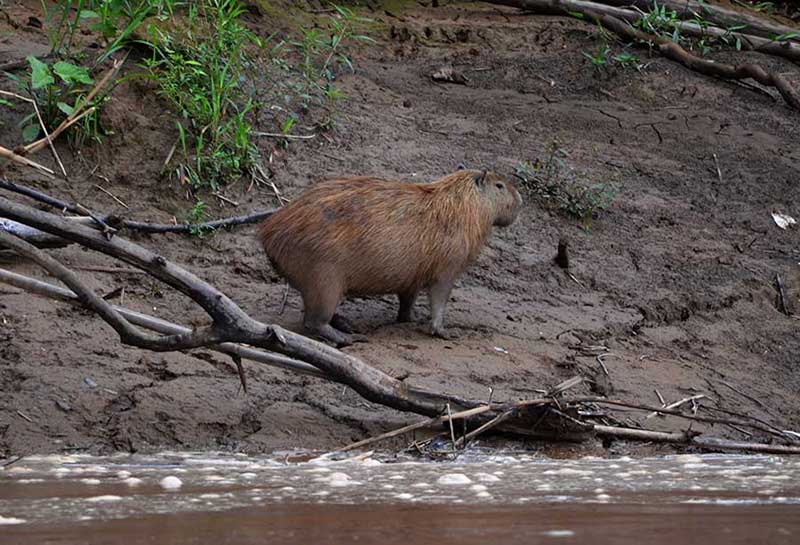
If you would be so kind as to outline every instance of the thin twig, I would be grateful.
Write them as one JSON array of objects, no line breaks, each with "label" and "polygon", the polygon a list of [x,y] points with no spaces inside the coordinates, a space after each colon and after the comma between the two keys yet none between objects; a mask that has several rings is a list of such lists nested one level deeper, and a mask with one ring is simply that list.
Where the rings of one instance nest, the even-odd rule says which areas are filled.
[{"label": "thin twig", "polygon": [[[674,403],[668,405],[664,405],[663,409],[674,409],[686,403],[691,402],[693,403],[697,400],[702,399],[708,397],[700,393],[700,395],[698,395],[682,399]],[[664,415],[659,411],[654,411],[646,416],[645,419],[649,419],[658,415]]]},{"label": "thin twig", "polygon": [[447,411],[449,426],[452,444],[454,457],[457,456],[457,452],[456,441],[453,423],[452,415],[449,402],[446,406]]},{"label": "thin twig", "polygon": [[451,414],[435,417],[413,424],[370,438],[350,444],[333,452],[343,452],[363,447],[377,442],[413,431],[419,429],[432,426],[436,424],[441,423],[453,418],[465,418],[483,413],[492,410],[490,406],[486,405]]},{"label": "thin twig", "polygon": [[0,146],[0,157],[5,158],[22,165],[37,169],[51,179],[55,179],[55,172],[51,169],[14,152],[4,147]]},{"label": "thin twig", "polygon": [[718,158],[716,152],[715,154],[714,152],[713,157],[715,164],[716,170],[718,177],[720,183],[724,182],[723,181],[722,175],[720,167]]},{"label": "thin twig", "polygon": [[33,107],[41,128],[45,135],[45,137],[53,155],[61,170],[64,178],[67,178],[67,174],[62,162],[55,148],[52,140],[41,115],[37,102],[33,99],[22,96],[18,94],[0,90],[0,94],[13,97],[26,102],[30,103]]},{"label": "thin twig", "polygon": [[277,133],[255,131],[250,134],[257,136],[277,138],[294,139],[306,140],[315,138],[318,134],[304,135],[297,135]]},{"label": "thin twig", "polygon": [[124,202],[116,196],[106,189],[101,186],[97,184],[94,184],[95,187],[112,198],[113,199],[119,204],[125,208],[129,210],[129,206]]}]

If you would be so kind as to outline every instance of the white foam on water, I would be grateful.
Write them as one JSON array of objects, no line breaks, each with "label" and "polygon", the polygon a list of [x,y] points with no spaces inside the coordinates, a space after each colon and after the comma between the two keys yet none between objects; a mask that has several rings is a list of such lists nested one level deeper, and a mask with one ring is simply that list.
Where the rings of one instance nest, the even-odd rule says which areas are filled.
[{"label": "white foam on water", "polygon": [[575,469],[567,467],[555,470],[547,470],[542,473],[548,475],[592,475],[594,471]]},{"label": "white foam on water", "polygon": [[389,475],[388,479],[395,480],[401,480],[405,479],[405,476],[399,474]]},{"label": "white foam on water", "polygon": [[30,473],[34,472],[34,469],[22,466],[12,466],[4,471],[8,474],[21,474]]},{"label": "white foam on water", "polygon": [[85,479],[80,479],[80,480],[83,484],[92,485],[97,485],[101,484],[101,480],[94,478],[83,478]]},{"label": "white foam on water", "polygon": [[240,478],[249,480],[257,477],[257,473],[247,472],[239,475]]},{"label": "white foam on water", "polygon": [[0,525],[9,525],[22,524],[27,522],[26,520],[18,518],[10,517],[5,517],[1,515],[0,516]]},{"label": "white foam on water", "polygon": [[128,471],[123,471],[125,470],[121,471],[118,471],[116,474],[117,477],[121,479],[126,479],[130,477],[131,475],[132,474]]},{"label": "white foam on water", "polygon": [[500,478],[494,475],[486,473],[477,473],[473,475],[478,481],[483,482],[499,482]]},{"label": "white foam on water", "polygon": [[477,497],[485,498],[492,497],[490,493],[486,491],[481,491],[477,493],[476,496]]},{"label": "white foam on water", "polygon": [[25,484],[31,484],[36,483],[45,482],[45,479],[37,478],[28,478],[24,479],[20,479],[15,481],[16,483]]},{"label": "white foam on water", "polygon": [[100,495],[102,496],[97,496],[86,498],[85,501],[95,503],[107,503],[120,501],[123,499],[121,496],[111,495]]},{"label": "white foam on water", "polygon": [[328,480],[328,485],[336,487],[340,487],[356,485],[360,485],[361,483],[357,481],[353,481],[350,476],[344,473],[340,472],[333,472],[330,476]]},{"label": "white foam on water", "polygon": [[138,478],[133,477],[129,477],[129,478],[123,480],[123,482],[127,485],[132,487],[141,485],[143,482],[143,480]]},{"label": "white foam on water", "polygon": [[220,494],[212,493],[204,493],[199,496],[199,498],[206,499],[216,499],[221,497],[221,495]]},{"label": "white foam on water", "polygon": [[459,473],[452,473],[443,475],[437,479],[437,484],[450,486],[463,485],[471,484],[472,482],[466,475]]},{"label": "white foam on water", "polygon": [[547,537],[559,538],[566,537],[571,537],[575,535],[575,532],[571,530],[549,530],[541,533]]},{"label": "white foam on water", "polygon": [[475,484],[471,486],[470,485],[470,490],[477,492],[482,492],[487,490],[487,486],[480,484]]},{"label": "white foam on water", "polygon": [[227,479],[226,478],[219,475],[209,475],[205,477],[206,482],[207,481],[216,482],[222,481],[226,481]]},{"label": "white foam on water", "polygon": [[404,500],[408,500],[413,499],[414,495],[407,493],[400,493],[395,495],[395,498]]},{"label": "white foam on water", "polygon": [[385,484],[381,485],[382,490],[383,489],[390,490],[395,488],[395,486],[390,484]]},{"label": "white foam on water", "polygon": [[180,479],[174,476],[167,476],[162,479],[159,484],[162,488],[169,489],[176,489],[181,487],[183,483]]}]

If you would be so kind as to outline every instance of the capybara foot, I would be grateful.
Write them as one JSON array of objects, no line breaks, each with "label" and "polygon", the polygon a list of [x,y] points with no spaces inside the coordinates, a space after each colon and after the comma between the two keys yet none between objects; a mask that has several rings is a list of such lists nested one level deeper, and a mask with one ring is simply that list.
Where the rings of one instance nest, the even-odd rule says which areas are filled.
[{"label": "capybara foot", "polygon": [[441,326],[431,325],[429,331],[432,336],[445,340],[451,340],[455,337],[447,330]]},{"label": "capybara foot", "polygon": [[413,309],[404,310],[406,309],[401,309],[398,314],[397,321],[399,323],[406,323],[415,321],[415,314]]},{"label": "capybara foot", "polygon": [[349,320],[338,314],[334,314],[329,324],[334,328],[346,334],[350,334],[355,332],[355,329],[353,325]]},{"label": "capybara foot", "polygon": [[351,337],[345,334],[328,324],[325,324],[321,326],[312,326],[306,325],[306,329],[309,333],[333,344],[338,348],[339,348],[351,345],[353,341],[352,341]]}]

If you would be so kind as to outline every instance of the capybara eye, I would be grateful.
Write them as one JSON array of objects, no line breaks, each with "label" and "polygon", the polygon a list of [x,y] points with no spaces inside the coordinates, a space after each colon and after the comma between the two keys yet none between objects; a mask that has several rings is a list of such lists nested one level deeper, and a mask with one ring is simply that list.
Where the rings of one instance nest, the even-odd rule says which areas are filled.
[{"label": "capybara eye", "polygon": [[504,186],[503,184],[498,182],[497,184],[496,182],[496,187],[503,190]]}]

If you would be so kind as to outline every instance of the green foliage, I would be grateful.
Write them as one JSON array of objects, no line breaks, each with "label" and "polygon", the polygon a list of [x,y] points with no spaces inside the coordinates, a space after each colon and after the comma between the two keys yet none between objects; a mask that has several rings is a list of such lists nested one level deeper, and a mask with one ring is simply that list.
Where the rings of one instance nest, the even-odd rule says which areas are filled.
[{"label": "green foliage", "polygon": [[[26,95],[35,101],[45,126],[50,132],[54,129],[71,114],[88,93],[94,83],[86,68],[63,61],[58,61],[50,65],[32,56],[27,58],[30,68],[27,78],[5,73],[16,84],[21,95]],[[76,146],[87,139],[99,141],[102,133],[98,120],[98,114],[96,110],[83,117],[82,121],[69,128],[67,133]],[[41,127],[35,111],[24,117],[20,122],[24,142],[30,142],[40,137]],[[99,108],[105,99],[105,96],[95,96],[88,106]],[[3,105],[9,106],[7,102]]]},{"label": "green foliage", "polygon": [[595,69],[600,69],[606,67],[608,63],[609,48],[606,44],[602,44],[596,53],[592,54],[582,51],[582,55],[588,59],[592,64]]},{"label": "green foliage", "polygon": [[519,164],[515,170],[515,176],[521,180],[520,187],[544,206],[580,220],[584,228],[589,229],[592,219],[600,211],[608,208],[616,195],[618,189],[610,183],[587,183],[584,176],[571,170],[564,160],[568,155],[560,146],[557,140],[547,146],[544,158]]},{"label": "green foliage", "polygon": [[192,208],[186,213],[186,222],[193,225],[190,228],[190,234],[201,238],[213,231],[213,228],[200,225],[200,224],[210,221],[210,216],[207,210],[208,207],[206,203],[201,200],[197,200]]},{"label": "green foliage", "polygon": [[238,19],[244,10],[238,0],[202,0],[189,7],[186,27],[182,33],[164,31],[153,26],[149,29],[153,55],[144,62],[150,76],[157,85],[160,94],[171,102],[180,115],[181,120],[178,125],[183,162],[179,168],[193,187],[209,187],[213,189],[236,178],[255,163],[257,151],[249,136],[251,128],[246,116],[254,106],[254,101],[248,94],[244,85],[246,71],[252,66],[252,60],[245,49],[249,44],[262,45],[257,37],[243,26]]},{"label": "green foliage", "polygon": [[97,59],[96,63],[101,63],[110,55],[122,48],[135,30],[147,17],[154,16],[162,17],[173,14],[177,0],[64,0],[53,2],[42,1],[42,6],[48,30],[48,35],[52,52],[70,54],[75,34],[81,25],[85,25],[89,29],[100,33],[109,43],[103,52]]},{"label": "green foliage", "polygon": [[[282,104],[288,115],[282,122],[282,131],[290,119],[296,120],[300,115],[295,111],[304,112],[314,105],[333,109],[337,101],[345,95],[335,84],[336,75],[343,69],[353,72],[353,65],[346,48],[356,42],[374,42],[366,33],[369,26],[374,23],[372,19],[361,17],[352,9],[334,5],[334,14],[313,27],[299,29],[297,38],[279,40],[269,53],[276,73],[272,79],[274,83],[273,100]],[[323,125],[330,126],[334,123],[332,111]]]}]

